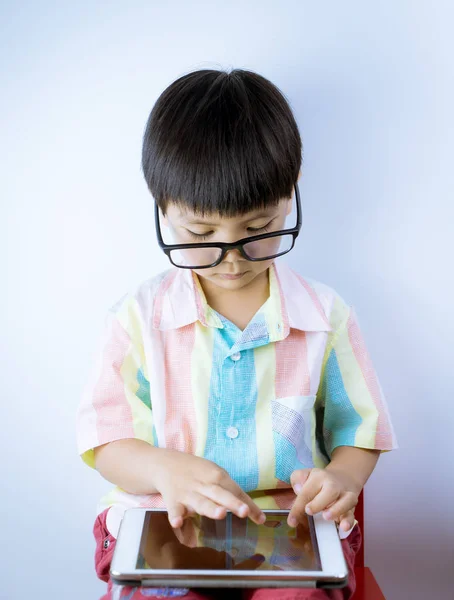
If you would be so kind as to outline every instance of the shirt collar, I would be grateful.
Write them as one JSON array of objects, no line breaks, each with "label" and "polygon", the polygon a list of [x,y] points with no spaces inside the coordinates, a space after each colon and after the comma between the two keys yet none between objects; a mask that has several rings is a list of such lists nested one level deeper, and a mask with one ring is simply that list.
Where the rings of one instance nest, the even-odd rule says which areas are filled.
[{"label": "shirt collar", "polygon": [[[262,308],[270,334],[269,342],[285,339],[291,327],[304,331],[332,331],[319,297],[312,286],[302,277],[282,262],[276,262],[270,266],[270,296]],[[158,286],[153,307],[153,327],[161,330],[176,329],[193,323],[198,320],[206,327],[222,328],[223,324],[215,312],[208,305],[197,275],[188,269],[175,269],[169,271]]]}]

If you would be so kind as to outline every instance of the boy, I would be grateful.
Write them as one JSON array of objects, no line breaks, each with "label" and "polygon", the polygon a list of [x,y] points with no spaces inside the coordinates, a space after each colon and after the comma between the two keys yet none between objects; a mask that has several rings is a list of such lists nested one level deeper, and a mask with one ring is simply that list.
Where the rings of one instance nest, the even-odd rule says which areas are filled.
[{"label": "boy", "polygon": [[[332,289],[318,282],[309,282],[275,259],[291,250],[301,227],[301,208],[297,182],[301,169],[302,143],[292,112],[282,93],[266,79],[252,72],[202,70],[180,77],[163,92],[151,112],[144,135],[142,161],[145,180],[156,202],[156,229],[158,241],[175,268],[145,282],[114,305],[107,319],[101,360],[86,391],[78,413],[78,447],[84,461],[117,487],[100,502],[94,531],[97,542],[96,565],[98,576],[106,581],[123,510],[132,506],[167,507],[171,527],[182,527],[185,518],[196,513],[223,520],[228,510],[259,523],[264,521],[263,508],[291,508],[287,522],[294,526],[304,513],[313,514],[322,511],[326,519],[337,520],[350,575],[348,587],[342,590],[243,590],[246,598],[350,598],[355,585],[352,567],[361,539],[353,514],[359,494],[375,466],[380,452],[396,446],[381,388],[368,355],[353,309]],[[182,591],[187,599],[241,595],[241,591]],[[284,223],[294,207],[297,212],[297,224],[289,229]],[[128,597],[141,598],[141,590],[127,590]],[[165,243],[163,231],[171,234],[172,244]]]}]

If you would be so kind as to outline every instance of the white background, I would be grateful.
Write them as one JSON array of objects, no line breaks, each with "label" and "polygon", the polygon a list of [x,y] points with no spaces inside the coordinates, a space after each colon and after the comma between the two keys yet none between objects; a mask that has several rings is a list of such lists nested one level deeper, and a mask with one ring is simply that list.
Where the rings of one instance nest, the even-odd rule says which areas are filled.
[{"label": "white background", "polygon": [[366,558],[389,600],[451,597],[454,535],[452,458],[453,410],[452,341],[453,333],[453,69],[452,3],[440,1],[328,2],[289,1],[49,2],[2,2],[0,10],[1,112],[0,162],[2,289],[1,545],[2,599],[38,598],[75,600],[99,598],[105,587],[94,574],[92,528],[98,497],[112,486],[81,462],[75,447],[75,411],[91,365],[106,310],[130,288],[168,266],[154,239],[152,201],[140,171],[141,140],[146,119],[158,95],[177,77],[196,68],[248,68],[265,75],[282,89],[294,109],[304,142],[304,172],[300,187],[304,210],[303,232],[289,262],[303,274],[331,285],[356,308],[393,417],[401,449],[384,456],[366,489]]}]

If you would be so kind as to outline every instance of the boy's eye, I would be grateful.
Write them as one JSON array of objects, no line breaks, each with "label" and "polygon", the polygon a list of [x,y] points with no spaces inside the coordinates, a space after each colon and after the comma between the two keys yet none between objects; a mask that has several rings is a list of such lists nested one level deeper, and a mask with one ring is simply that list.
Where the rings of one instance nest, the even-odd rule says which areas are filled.
[{"label": "boy's eye", "polygon": [[258,228],[254,228],[250,227],[248,229],[250,232],[258,234],[259,233],[263,233],[268,232],[268,227],[271,225],[272,221],[269,222],[269,223],[263,226]]},{"label": "boy's eye", "polygon": [[206,232],[201,234],[193,232],[193,231],[187,229],[186,231],[194,238],[198,240],[203,240],[212,235],[213,231]]},{"label": "boy's eye", "polygon": [[[215,232],[211,230],[207,232],[201,233],[197,233],[187,229],[186,230],[190,236],[199,241],[203,241],[212,235]],[[247,227],[247,231],[253,234],[258,234],[268,232],[268,227],[270,226],[274,219],[262,227],[253,228],[255,227]]]}]

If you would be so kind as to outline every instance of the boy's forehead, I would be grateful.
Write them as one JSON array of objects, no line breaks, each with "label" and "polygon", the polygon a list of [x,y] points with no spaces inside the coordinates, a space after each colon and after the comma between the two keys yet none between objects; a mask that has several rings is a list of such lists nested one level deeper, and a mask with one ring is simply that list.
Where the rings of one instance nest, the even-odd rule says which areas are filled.
[{"label": "boy's forehead", "polygon": [[239,222],[244,222],[266,217],[271,217],[277,215],[280,211],[280,204],[256,209],[249,212],[231,216],[226,216],[216,212],[207,213],[195,212],[189,207],[184,206],[174,203],[169,203],[166,212],[172,217],[180,221],[188,223],[195,223],[218,224],[225,221],[232,223]]}]

